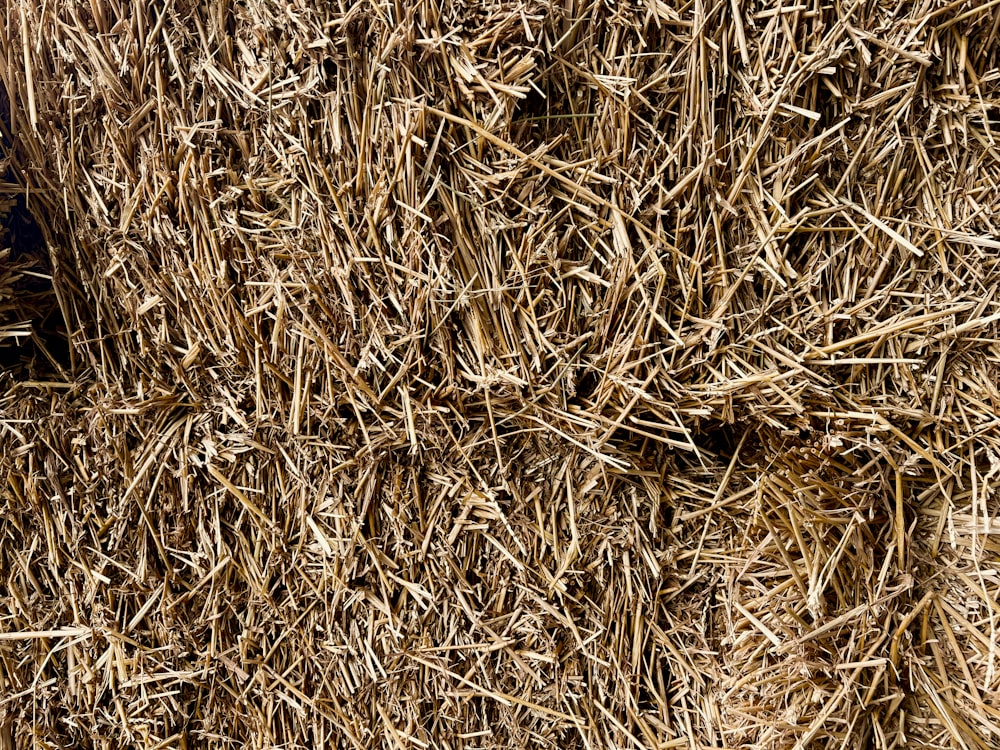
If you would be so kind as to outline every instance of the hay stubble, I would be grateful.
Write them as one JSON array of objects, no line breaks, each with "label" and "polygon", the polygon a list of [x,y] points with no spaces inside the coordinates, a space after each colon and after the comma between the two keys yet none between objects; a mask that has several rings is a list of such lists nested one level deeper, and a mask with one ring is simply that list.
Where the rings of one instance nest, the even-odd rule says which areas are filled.
[{"label": "hay stubble", "polygon": [[[998,416],[997,106],[1000,101],[996,4],[967,2],[599,2],[235,3],[8,2],[0,29],[0,76],[11,101],[3,194],[21,199],[44,232],[67,357],[20,352],[0,377],[0,745],[22,747],[177,747],[986,748],[1000,741],[997,512]],[[0,332],[13,339],[33,315],[5,265]]]}]

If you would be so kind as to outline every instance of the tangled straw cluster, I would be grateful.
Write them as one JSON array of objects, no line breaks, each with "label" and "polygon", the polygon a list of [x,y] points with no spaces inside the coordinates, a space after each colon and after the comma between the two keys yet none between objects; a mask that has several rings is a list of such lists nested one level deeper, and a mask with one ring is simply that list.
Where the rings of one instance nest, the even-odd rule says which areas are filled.
[{"label": "tangled straw cluster", "polygon": [[[10,98],[3,195],[21,200],[46,237],[50,257],[33,278],[52,278],[59,319],[6,364],[0,386],[0,747],[81,748],[988,748],[1000,742],[998,310],[1000,7],[994,2],[803,0],[636,1],[432,0],[335,4],[174,0],[165,4],[3,0],[0,79]],[[2,276],[0,295],[42,332]]]}]

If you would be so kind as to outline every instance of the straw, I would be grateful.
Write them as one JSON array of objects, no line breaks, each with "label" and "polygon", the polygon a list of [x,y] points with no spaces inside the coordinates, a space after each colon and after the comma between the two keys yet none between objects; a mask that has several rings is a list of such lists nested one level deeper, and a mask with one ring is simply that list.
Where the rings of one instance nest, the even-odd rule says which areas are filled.
[{"label": "straw", "polygon": [[0,35],[0,747],[117,748],[990,748],[1000,744],[1000,511],[998,140],[1000,6],[991,2],[572,2],[140,3],[5,0]]}]

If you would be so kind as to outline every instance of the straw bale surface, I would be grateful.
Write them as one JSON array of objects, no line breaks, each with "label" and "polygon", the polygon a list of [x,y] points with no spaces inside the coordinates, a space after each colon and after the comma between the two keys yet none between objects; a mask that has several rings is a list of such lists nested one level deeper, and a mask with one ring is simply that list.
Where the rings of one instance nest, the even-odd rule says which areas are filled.
[{"label": "straw bale surface", "polygon": [[0,47],[2,121],[0,307],[0,748],[994,748],[1000,746],[1000,298],[999,4],[995,1],[664,0],[376,0],[358,3],[3,0]]}]

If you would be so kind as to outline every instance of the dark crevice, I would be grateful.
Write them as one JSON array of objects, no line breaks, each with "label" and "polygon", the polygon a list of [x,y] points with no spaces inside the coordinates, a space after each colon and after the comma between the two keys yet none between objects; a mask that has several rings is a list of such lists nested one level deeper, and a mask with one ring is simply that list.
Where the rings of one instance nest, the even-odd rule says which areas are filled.
[{"label": "dark crevice", "polygon": [[[12,166],[0,178],[3,190],[0,194],[0,371],[16,376],[34,378],[55,375],[65,375],[71,368],[70,348],[65,321],[53,285],[51,256],[41,225],[32,212],[25,194],[18,189],[16,175]],[[5,88],[0,81],[0,138],[5,156],[12,152],[10,99]]]},{"label": "dark crevice", "polygon": [[41,229],[29,210],[23,195],[18,195],[7,210],[0,233],[0,317],[0,326],[17,326],[20,335],[0,338],[0,367],[9,372],[28,370],[29,375],[53,374],[70,370],[70,354],[65,321],[54,290],[49,252]]}]

